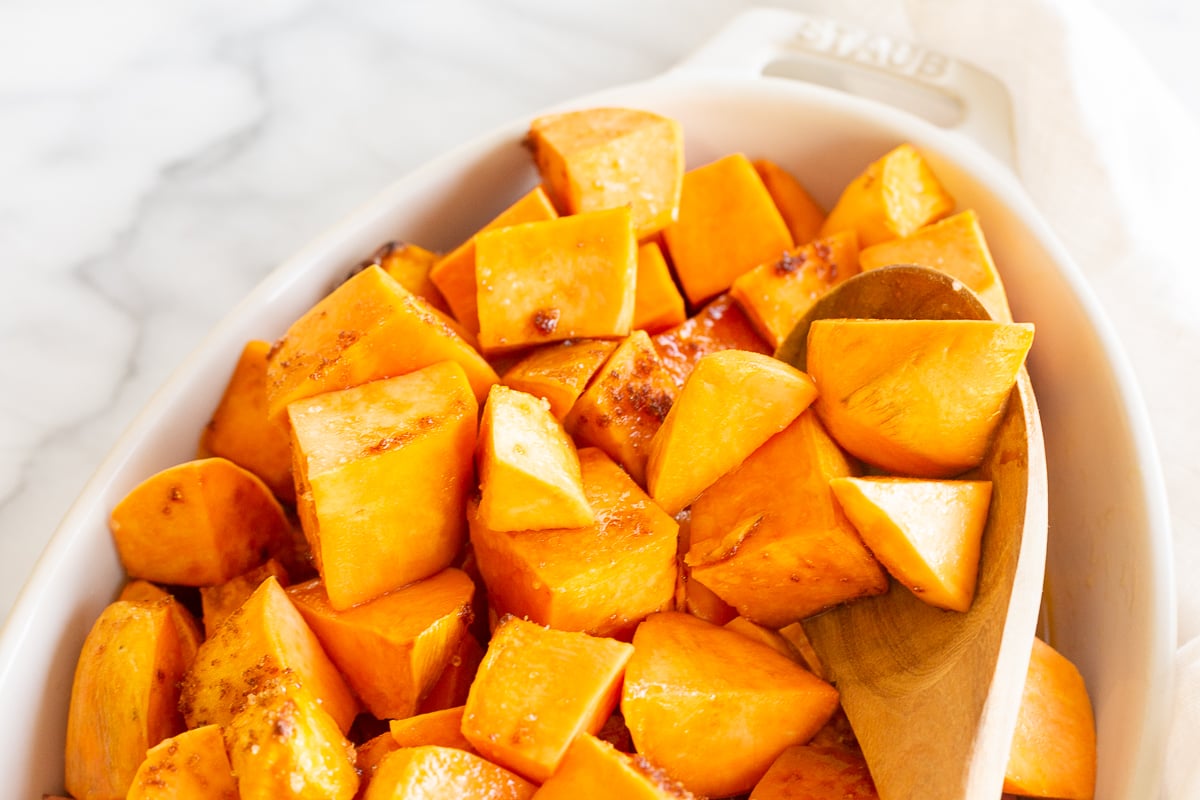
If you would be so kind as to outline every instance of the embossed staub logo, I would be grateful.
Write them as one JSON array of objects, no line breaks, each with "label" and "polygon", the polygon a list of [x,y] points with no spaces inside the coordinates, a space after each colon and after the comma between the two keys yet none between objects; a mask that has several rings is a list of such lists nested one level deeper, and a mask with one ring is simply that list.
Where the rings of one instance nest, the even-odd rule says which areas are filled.
[{"label": "embossed staub logo", "polygon": [[873,67],[935,84],[945,78],[950,64],[948,57],[906,41],[842,25],[833,20],[808,18],[803,21],[796,33],[786,44],[790,47],[834,57],[840,60]]}]

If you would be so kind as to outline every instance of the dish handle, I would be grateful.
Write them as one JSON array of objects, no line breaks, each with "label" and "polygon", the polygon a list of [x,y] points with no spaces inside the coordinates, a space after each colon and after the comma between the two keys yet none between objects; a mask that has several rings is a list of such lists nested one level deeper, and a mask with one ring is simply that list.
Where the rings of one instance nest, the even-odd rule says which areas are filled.
[{"label": "dish handle", "polygon": [[673,68],[669,74],[762,77],[791,79],[817,84],[896,107],[969,138],[1015,172],[1016,168],[1011,103],[1006,87],[998,78],[971,64],[908,41],[848,25],[835,20],[782,9],[760,8],[741,13],[706,43]]}]

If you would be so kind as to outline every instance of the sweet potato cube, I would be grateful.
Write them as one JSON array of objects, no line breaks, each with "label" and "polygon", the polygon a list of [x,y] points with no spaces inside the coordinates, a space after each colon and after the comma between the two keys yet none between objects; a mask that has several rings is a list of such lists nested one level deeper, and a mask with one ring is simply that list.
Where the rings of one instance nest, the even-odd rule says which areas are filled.
[{"label": "sweet potato cube", "polygon": [[800,658],[799,662],[820,678],[828,680],[828,672],[807,635],[801,622],[793,622],[778,629],[779,634],[791,645]]},{"label": "sweet potato cube", "polygon": [[784,220],[794,241],[798,245],[809,242],[818,237],[820,229],[825,219],[825,213],[795,176],[771,160],[765,159],[756,159],[752,163]]},{"label": "sweet potato cube", "polygon": [[490,800],[529,800],[537,789],[536,785],[474,753],[455,748],[432,746],[400,748],[384,757],[369,785],[364,800],[439,800],[443,798],[486,798]]},{"label": "sweet potato cube", "polygon": [[1094,795],[1097,764],[1095,721],[1086,686],[1078,670],[1067,658],[1039,639],[1035,637],[1013,741],[1005,774],[1004,791],[1025,796],[1062,798],[1066,800],[1090,800]]},{"label": "sweet potato cube", "polygon": [[750,161],[742,154],[733,154],[685,173],[677,221],[663,229],[663,237],[688,302],[697,305],[726,290],[739,275],[762,263],[776,260],[782,252],[793,247],[792,237],[774,202]]},{"label": "sweet potato cube", "polygon": [[430,745],[456,748],[474,752],[474,749],[462,734],[463,705],[438,711],[421,714],[403,719],[392,719],[389,724],[390,733],[399,747],[413,747]]},{"label": "sweet potato cube", "polygon": [[255,695],[224,727],[224,736],[234,773],[237,777],[240,800],[352,800],[359,784],[354,746],[344,737],[339,726],[316,697],[303,690],[283,690],[276,688]]},{"label": "sweet potato cube", "polygon": [[723,350],[732,349],[771,354],[773,349],[756,332],[751,322],[729,294],[721,294],[693,316],[677,326],[654,336],[652,341],[663,365],[674,378],[677,386],[681,387],[700,359],[706,355]]},{"label": "sweet potato cube", "polygon": [[597,448],[580,450],[584,492],[597,517],[593,525],[571,529],[508,532],[489,530],[478,513],[469,513],[472,545],[491,600],[501,613],[513,614],[557,629],[604,635],[628,634],[645,615],[671,606],[676,576],[677,523],[652,502],[622,469]]},{"label": "sweet potato cube", "polygon": [[[474,335],[479,333],[477,302],[475,235],[445,256],[431,268],[430,278],[451,308],[455,319],[469,332]],[[557,218],[557,213],[550,199],[542,187],[538,186],[522,197],[481,229],[478,233],[528,222],[542,221]]]},{"label": "sweet potato cube", "polygon": [[663,228],[676,218],[682,185],[684,162],[682,129],[677,121],[643,110],[620,108],[592,108],[537,117],[531,124],[529,140],[542,180],[561,211],[568,215],[623,206],[631,207],[637,238],[643,238]]},{"label": "sweet potato cube", "polygon": [[860,752],[845,748],[797,745],[788,748],[778,757],[750,795],[750,800],[879,800],[865,760]]},{"label": "sweet potato cube", "polygon": [[438,572],[451,564],[465,540],[465,501],[473,483],[473,457],[477,425],[477,406],[466,376],[456,362],[442,362],[417,371],[300,401],[290,406],[299,516],[333,609],[342,610]]},{"label": "sweet potato cube", "polygon": [[980,464],[1035,334],[1031,324],[965,320],[817,320],[809,329],[807,367],[820,392],[814,406],[831,435],[850,453],[889,472],[912,477],[949,478]]},{"label": "sweet potato cube", "polygon": [[497,384],[490,391],[480,422],[478,460],[481,496],[477,511],[480,522],[491,530],[507,531],[589,526],[596,519],[584,493],[576,447],[544,399]]},{"label": "sweet potato cube", "polygon": [[370,712],[379,719],[407,717],[415,713],[419,701],[429,690],[467,632],[471,614],[470,606],[475,587],[473,581],[460,570],[448,568],[433,576],[345,610],[333,610],[319,578],[292,587],[286,592],[348,684]]},{"label": "sweet potato cube", "polygon": [[508,615],[496,629],[466,703],[462,733],[481,755],[536,782],[544,782],[557,769],[572,741],[582,732],[597,733],[617,704],[626,663],[635,650],[630,644],[580,633],[554,630]]},{"label": "sweet potato cube", "polygon": [[644,757],[621,752],[607,742],[589,734],[583,734],[574,740],[557,771],[542,786],[534,796],[538,800],[607,800],[615,797],[624,800],[694,800],[695,796],[680,784],[670,779]]},{"label": "sweet potato cube", "polygon": [[475,637],[469,633],[461,639],[434,685],[418,706],[418,713],[424,714],[464,705],[484,653],[483,648]]},{"label": "sweet potato cube", "polygon": [[178,682],[185,669],[178,629],[171,615],[172,599],[152,602],[117,601],[107,606],[93,625],[83,645],[75,671],[68,712],[65,749],[65,788],[76,800],[103,800],[124,798],[149,748],[185,729],[178,708]]},{"label": "sweet potato cube", "polygon": [[656,242],[650,241],[639,246],[637,254],[637,274],[633,328],[653,333],[681,324],[687,317],[683,298],[674,282],[660,247]]},{"label": "sweet potato cube", "polygon": [[267,359],[271,344],[254,339],[245,345],[220,401],[202,434],[200,445],[203,454],[225,458],[257,475],[277,497],[287,502],[294,501],[289,434],[285,419],[281,417],[269,418],[267,404]]},{"label": "sweet potato cube", "polygon": [[227,725],[247,704],[249,695],[258,693],[266,686],[283,683],[300,687],[319,699],[342,731],[347,731],[358,711],[358,704],[316,637],[276,580],[270,576],[255,591],[201,646],[196,659],[182,682],[180,706],[189,727],[211,724]]},{"label": "sweet potato cube", "polygon": [[215,725],[208,725],[184,732],[165,740],[150,748],[136,774],[126,796],[127,800],[239,800],[238,789],[226,751],[221,729]]},{"label": "sweet potato cube", "polygon": [[451,322],[425,301],[411,293],[374,264],[345,281],[291,325],[268,358],[268,412],[271,417],[284,415],[289,404],[319,394],[357,386],[377,379],[406,374],[445,360],[460,364],[479,402],[499,377],[478,352],[456,332]]},{"label": "sweet potato cube", "polygon": [[646,461],[651,440],[667,415],[677,392],[675,382],[662,364],[647,334],[643,331],[635,331],[620,344],[594,377],[590,385],[579,398],[563,423],[580,446],[598,447],[623,466],[639,485],[644,485]]},{"label": "sweet potato cube", "polygon": [[953,210],[955,201],[940,183],[928,163],[915,147],[906,143],[895,148],[870,165],[845,188],[821,228],[820,235],[825,236],[844,230],[856,230],[860,247],[865,248],[883,241],[909,235],[919,228],[944,216]]},{"label": "sweet potato cube", "polygon": [[189,668],[203,638],[196,620],[190,610],[165,590],[147,581],[137,579],[126,584],[117,600],[136,602],[155,602],[170,599],[170,611],[172,619],[177,628],[184,669]]},{"label": "sweet potato cube", "polygon": [[833,287],[859,272],[856,234],[852,231],[843,231],[784,252],[777,260],[760,265],[738,277],[731,286],[730,293],[738,302],[762,337],[777,350],[796,324],[815,302]]},{"label": "sweet potato cube", "polygon": [[290,575],[280,562],[274,559],[270,559],[263,564],[224,583],[209,587],[201,587],[200,594],[203,619],[206,636],[212,636],[223,621],[241,606],[267,577],[274,577],[283,588],[290,584]]},{"label": "sweet potato cube", "polygon": [[694,576],[751,621],[777,629],[838,603],[888,590],[887,578],[837,504],[829,486],[830,479],[854,474],[854,469],[809,409],[701,495],[692,505],[691,545],[685,560]]},{"label": "sweet potato cube", "polygon": [[505,372],[502,381],[506,386],[547,400],[554,416],[560,420],[564,419],[595,373],[618,346],[613,340],[584,339],[538,347]]},{"label": "sweet potato cube", "polygon": [[868,270],[894,264],[916,264],[939,270],[958,279],[977,295],[994,320],[1011,323],[1012,319],[1005,291],[974,210],[967,210],[917,229],[904,237],[879,243],[863,250],[859,257],[861,269]]},{"label": "sweet potato cube", "polygon": [[373,264],[379,266],[406,289],[415,295],[420,296],[436,309],[446,314],[453,314],[439,290],[430,277],[431,269],[443,258],[440,254],[410,243],[393,241],[385,244],[374,253],[371,259],[363,264],[363,268]]},{"label": "sweet potato cube", "polygon": [[798,664],[805,665],[804,661],[792,643],[777,631],[757,624],[741,616],[737,616],[723,625],[724,628],[738,633],[760,643],[767,645],[777,652],[787,657]]},{"label": "sweet potato cube", "polygon": [[870,550],[891,575],[925,602],[944,609],[964,612],[969,609],[975,593],[982,535],[987,519],[991,493],[991,481],[944,480],[940,481],[889,477],[845,477],[832,479],[831,487],[843,510]]},{"label": "sweet potato cube", "polygon": [[632,329],[637,271],[636,248],[629,208],[623,207],[491,230],[476,236],[476,276],[480,348],[489,353],[575,338],[625,336]]},{"label": "sweet potato cube", "polygon": [[665,612],[646,618],[633,637],[634,654],[627,667],[620,707],[639,753],[695,794],[722,797],[749,791],[786,747],[808,741],[829,718],[838,704],[837,690],[771,648],[730,631],[679,612]]},{"label": "sweet potato cube", "polygon": [[646,471],[648,492],[668,514],[675,514],[774,435],[788,426],[816,398],[816,388],[808,375],[774,358],[746,351],[726,350],[703,357],[687,380],[650,444]]},{"label": "sweet potato cube", "polygon": [[380,764],[385,756],[397,750],[400,746],[392,736],[390,730],[382,733],[364,742],[356,748],[355,765],[360,778],[357,797],[364,797],[366,791]]},{"label": "sweet potato cube", "polygon": [[680,565],[685,581],[685,600],[680,609],[702,620],[717,625],[725,625],[738,616],[737,610],[723,600],[691,574],[691,569],[685,563]]}]

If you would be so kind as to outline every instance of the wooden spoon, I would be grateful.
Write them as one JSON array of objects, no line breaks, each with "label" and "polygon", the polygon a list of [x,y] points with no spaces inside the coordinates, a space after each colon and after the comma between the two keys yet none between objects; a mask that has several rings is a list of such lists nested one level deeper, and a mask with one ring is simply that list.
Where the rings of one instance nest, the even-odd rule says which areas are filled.
[{"label": "wooden spoon", "polygon": [[[967,475],[993,481],[992,501],[982,543],[977,595],[968,613],[956,613],[930,607],[894,581],[889,593],[838,607],[804,622],[805,629],[837,688],[882,800],[970,800],[999,797],[1020,702],[1041,599],[1047,532],[1046,466],[1041,427],[1028,375],[1023,368],[984,464]],[[813,306],[775,355],[804,370],[808,327],[813,320],[826,318],[989,319],[982,305],[961,283],[939,272],[914,266],[892,266],[869,271],[846,281]]]}]

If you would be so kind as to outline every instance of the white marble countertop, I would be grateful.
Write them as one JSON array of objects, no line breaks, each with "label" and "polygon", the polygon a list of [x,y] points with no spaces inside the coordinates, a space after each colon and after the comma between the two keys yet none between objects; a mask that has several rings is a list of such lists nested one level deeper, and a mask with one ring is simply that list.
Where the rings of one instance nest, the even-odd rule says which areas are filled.
[{"label": "white marble countertop", "polygon": [[[37,556],[82,485],[147,398],[212,325],[273,266],[385,185],[460,141],[550,104],[600,88],[652,76],[675,63],[748,3],[731,0],[616,0],[586,5],[543,0],[327,3],[284,0],[258,3],[136,0],[11,0],[0,7],[0,262],[5,288],[0,297],[0,614],[5,614]],[[1200,116],[1199,7],[1169,0],[1100,0],[1192,112]],[[1151,319],[1117,325],[1132,352]],[[1155,418],[1159,439],[1171,439],[1179,419]],[[1186,486],[1181,464],[1168,462],[1169,486]],[[771,4],[827,11],[838,3],[779,2]],[[841,5],[862,15],[864,2]]]}]

